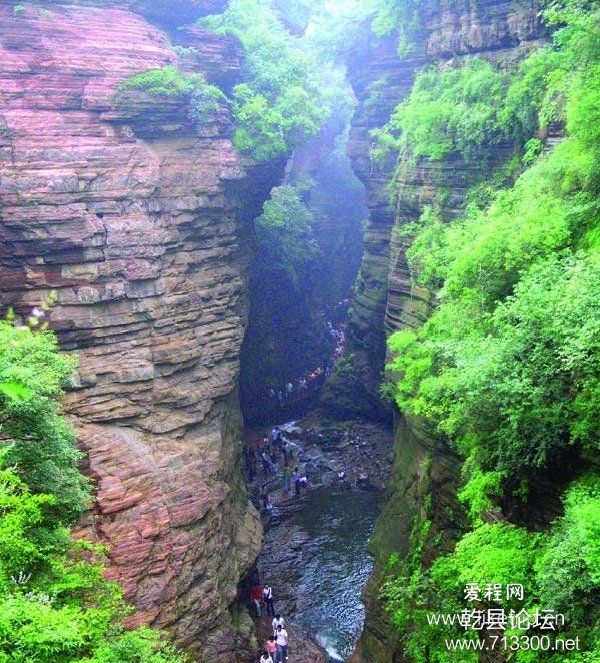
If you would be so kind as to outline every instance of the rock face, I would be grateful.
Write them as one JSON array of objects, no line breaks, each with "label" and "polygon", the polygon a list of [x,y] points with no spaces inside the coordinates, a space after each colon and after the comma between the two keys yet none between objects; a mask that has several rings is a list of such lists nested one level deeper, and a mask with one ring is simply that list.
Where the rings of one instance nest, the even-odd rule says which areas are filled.
[{"label": "rock face", "polygon": [[373,141],[369,131],[385,124],[397,104],[410,90],[416,69],[423,59],[407,62],[398,61],[395,38],[383,40],[372,40],[368,48],[349,63],[348,74],[358,101],[358,107],[353,119],[348,149],[355,172],[364,184],[369,215],[363,237],[364,252],[347,325],[348,352],[354,356],[354,371],[342,376],[336,374],[327,386],[337,402],[355,415],[379,418],[391,418],[390,410],[384,407],[379,397],[379,385],[384,367],[386,351],[384,322],[388,295],[387,283],[390,260],[390,237],[395,218],[395,207],[390,203],[389,186],[391,169],[376,169],[370,159],[370,151]]},{"label": "rock face", "polygon": [[353,52],[348,63],[348,74],[359,104],[352,123],[349,152],[356,173],[365,185],[370,213],[364,237],[365,251],[350,314],[348,329],[349,351],[355,355],[354,375],[337,376],[329,385],[339,402],[345,403],[345,408],[363,416],[385,416],[378,394],[386,357],[385,339],[393,330],[422,324],[429,304],[429,294],[412,284],[401,243],[393,229],[418,218],[424,207],[438,199],[442,190],[449,195],[451,214],[462,212],[469,174],[465,164],[456,159],[434,164],[423,161],[415,166],[407,165],[400,169],[397,181],[390,187],[390,179],[395,166],[393,162],[378,166],[371,161],[369,154],[374,141],[369,132],[386,124],[394,109],[410,91],[417,71],[429,63],[443,60],[457,62],[465,56],[476,55],[511,65],[537,44],[542,35],[536,0],[520,3],[510,0],[486,0],[450,2],[443,0],[428,0],[420,5],[421,31],[409,56],[399,58],[397,34],[383,39],[372,37],[367,46]]},{"label": "rock face", "polygon": [[[161,24],[171,20],[179,2],[50,2],[2,2],[0,11],[0,305],[23,313],[55,290],[58,298],[50,316],[63,348],[80,355],[76,383],[65,401],[87,453],[86,468],[97,484],[97,503],[81,528],[83,533],[109,545],[110,576],[120,581],[137,610],[134,621],[167,627],[187,649],[226,662],[243,660],[244,642],[237,641],[235,603],[238,581],[254,561],[261,545],[261,526],[240,479],[237,442],[240,424],[237,390],[240,348],[247,316],[246,288],[252,219],[280,174],[280,164],[261,168],[241,161],[231,145],[229,112],[223,105],[199,126],[179,101],[157,104],[141,95],[124,107],[115,104],[114,91],[123,80],[140,71],[179,63],[177,54]],[[240,48],[228,38],[209,37],[198,29],[174,33],[189,50],[180,64],[185,71],[203,71],[211,82],[228,84],[239,70]],[[223,2],[188,2],[189,18],[220,8]]]},{"label": "rock face", "polygon": [[[447,220],[463,212],[466,193],[477,173],[455,156],[434,164],[424,159],[415,165],[401,163],[391,185],[395,202],[390,202],[390,180],[396,164],[391,163],[378,167],[370,162],[369,153],[373,140],[368,132],[386,123],[397,104],[409,93],[417,71],[429,62],[446,61],[458,62],[466,56],[478,55],[510,68],[544,38],[535,1],[523,3],[512,0],[487,0],[448,2],[444,0],[428,0],[420,5],[421,32],[411,55],[401,59],[396,52],[397,39],[372,40],[369,48],[349,64],[350,77],[360,105],[352,129],[350,150],[354,168],[366,186],[370,216],[365,238],[365,254],[348,329],[350,350],[356,354],[358,381],[337,380],[336,390],[363,412],[372,412],[386,356],[385,338],[397,329],[418,327],[426,318],[432,304],[429,292],[412,284],[403,244],[397,232],[407,223],[417,220],[425,207],[444,199]],[[428,542],[436,539],[438,550],[447,548],[458,535],[463,524],[455,496],[460,474],[459,459],[420,421],[398,418],[396,423],[395,462],[387,505],[378,521],[372,547],[376,558],[374,574],[363,596],[368,610],[365,631],[355,658],[370,663],[403,661],[402,648],[379,599],[379,588],[390,553],[407,556],[411,531],[427,518],[432,521]],[[500,146],[492,160],[503,163],[512,146]],[[435,551],[430,542],[424,549],[425,564]]]}]

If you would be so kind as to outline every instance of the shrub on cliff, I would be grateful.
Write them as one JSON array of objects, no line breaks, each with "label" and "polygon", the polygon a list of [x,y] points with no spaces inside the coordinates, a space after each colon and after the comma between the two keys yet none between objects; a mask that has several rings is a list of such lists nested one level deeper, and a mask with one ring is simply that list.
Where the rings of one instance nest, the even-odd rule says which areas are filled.
[{"label": "shrub on cliff", "polygon": [[419,159],[425,157],[435,162],[451,154],[458,154],[467,161],[479,160],[501,143],[522,144],[535,130],[535,114],[527,110],[533,107],[531,100],[509,93],[512,81],[511,76],[479,58],[470,58],[459,67],[447,67],[440,70],[434,65],[419,74],[407,99],[399,104],[386,125],[372,133],[377,142],[370,155],[376,161],[384,161],[390,151],[399,152],[403,159]]},{"label": "shrub on cliff", "polygon": [[410,53],[414,47],[414,35],[420,28],[419,5],[419,0],[366,0],[364,10],[373,15],[371,27],[376,36],[386,36],[393,33],[397,34],[398,40],[398,53],[401,57]]},{"label": "shrub on cliff", "polygon": [[[404,654],[417,663],[446,663],[455,660],[456,652],[448,651],[447,639],[476,639],[480,632],[458,625],[432,622],[431,615],[462,615],[466,624],[475,610],[502,609],[505,615],[549,611],[566,618],[557,631],[542,630],[535,633],[567,638],[580,637],[579,651],[556,654],[552,651],[530,650],[525,646],[518,651],[513,649],[513,660],[523,663],[543,660],[561,663],[566,660],[591,663],[598,660],[600,619],[600,575],[598,571],[600,539],[599,477],[590,475],[574,483],[564,495],[565,511],[548,533],[532,532],[523,527],[501,522],[481,524],[461,538],[452,553],[439,555],[427,569],[422,565],[420,555],[413,555],[402,565],[394,558],[388,566],[388,579],[384,584],[382,596],[395,624],[402,630],[404,637]],[[507,597],[506,587],[515,584],[523,586],[523,594]],[[508,620],[507,638],[524,635],[524,631],[511,628]],[[501,587],[499,597],[486,593],[486,589],[496,583]],[[477,662],[477,652],[472,652],[460,660]],[[477,587],[470,598],[465,591],[468,585]]]},{"label": "shrub on cliff", "polygon": [[148,70],[134,75],[121,83],[115,95],[115,102],[118,107],[127,107],[133,103],[139,103],[139,95],[143,95],[146,103],[152,98],[159,104],[165,100],[175,101],[187,106],[188,117],[200,126],[209,119],[211,115],[218,111],[220,105],[227,102],[226,96],[218,87],[208,84],[202,74],[185,75],[173,65],[162,68]]},{"label": "shrub on cliff", "polygon": [[270,199],[265,203],[262,214],[256,219],[256,231],[260,249],[260,258],[262,269],[271,274],[273,279],[280,280],[284,276],[291,289],[299,295],[303,285],[307,278],[307,272],[312,262],[319,254],[319,248],[313,234],[312,224],[313,216],[301,196],[313,185],[310,180],[296,182],[295,185],[282,185],[272,190]]},{"label": "shrub on cliff", "polygon": [[[545,132],[550,125],[566,121],[567,109],[581,131],[587,125],[593,135],[598,118],[592,106],[584,110],[584,102],[577,103],[579,89],[583,98],[596,85],[599,49],[594,3],[589,0],[564,0],[546,3],[545,19],[551,26],[562,26],[554,34],[553,43],[529,55],[514,72],[504,71],[477,56],[463,60],[459,66],[431,67],[418,74],[409,96],[397,106],[388,123],[371,133],[377,142],[372,151],[373,161],[382,162],[392,153],[400,154],[403,160],[426,158],[436,161],[454,153],[473,165],[494,151],[497,145],[504,143],[522,147],[538,128]],[[575,121],[575,105],[583,111]]]},{"label": "shrub on cliff", "polygon": [[125,633],[121,621],[131,610],[123,600],[121,587],[103,579],[104,569],[99,560],[102,551],[86,543],[73,541],[67,528],[80,516],[89,499],[89,483],[79,472],[76,464],[80,455],[76,449],[74,432],[60,413],[59,400],[73,370],[74,359],[59,353],[54,335],[48,330],[35,331],[28,326],[18,327],[7,320],[0,323],[0,488],[0,661],[52,663],[83,661],[90,663],[180,663],[182,659],[160,639],[160,635],[147,629]]},{"label": "shrub on cliff", "polygon": [[574,483],[568,490],[565,496],[565,509],[564,516],[557,520],[545,549],[538,562],[538,581],[542,604],[565,614],[571,624],[591,626],[600,616],[600,479],[596,476],[590,475]]},{"label": "shrub on cliff", "polygon": [[170,98],[187,98],[197,86],[203,85],[205,81],[201,75],[185,75],[174,66],[168,66],[163,68],[152,69],[135,74],[121,83],[119,87],[119,92],[134,91],[143,92],[151,96]]}]

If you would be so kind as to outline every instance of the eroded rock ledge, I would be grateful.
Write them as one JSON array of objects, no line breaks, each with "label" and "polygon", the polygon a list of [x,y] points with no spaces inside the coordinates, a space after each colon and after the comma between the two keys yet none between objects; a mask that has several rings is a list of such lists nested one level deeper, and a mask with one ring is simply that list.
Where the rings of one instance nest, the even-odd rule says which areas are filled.
[{"label": "eroded rock ledge", "polygon": [[[137,609],[135,620],[171,629],[180,644],[224,662],[242,660],[230,609],[235,600],[238,580],[254,561],[261,544],[261,525],[245,494],[238,468],[239,413],[237,391],[240,347],[247,317],[246,282],[250,251],[251,220],[279,176],[281,163],[262,167],[242,162],[232,147],[230,119],[224,106],[199,129],[175,106],[144,119],[143,104],[134,121],[113,106],[115,88],[134,73],[179,62],[157,9],[178,3],[89,1],[0,4],[0,305],[24,312],[55,290],[58,298],[50,319],[64,349],[81,357],[76,382],[65,403],[80,433],[89,473],[97,482],[97,502],[81,532],[110,545],[110,575],[121,582]],[[187,71],[204,71],[209,81],[230,80],[239,71],[240,49],[230,40],[191,30],[180,37],[197,51],[181,65]],[[223,2],[191,2],[194,16],[219,9]]]}]

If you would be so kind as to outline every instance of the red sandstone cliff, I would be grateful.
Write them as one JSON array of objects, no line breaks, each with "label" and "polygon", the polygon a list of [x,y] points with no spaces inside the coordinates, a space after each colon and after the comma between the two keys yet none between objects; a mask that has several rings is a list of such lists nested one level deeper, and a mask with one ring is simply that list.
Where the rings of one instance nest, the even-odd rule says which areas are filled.
[{"label": "red sandstone cliff", "polygon": [[[231,146],[228,110],[223,105],[199,131],[176,103],[147,110],[143,98],[126,112],[114,107],[113,95],[119,83],[136,72],[178,63],[167,30],[178,10],[185,8],[185,21],[222,7],[223,1],[96,0],[61,3],[41,0],[35,3],[0,3],[0,306],[25,310],[55,289],[58,298],[50,319],[65,350],[78,352],[80,363],[75,388],[68,394],[67,407],[79,430],[82,448],[88,452],[88,471],[97,483],[97,503],[83,530],[110,546],[110,575],[120,581],[138,610],[135,619],[171,629],[181,644],[225,662],[240,660],[232,651],[236,636],[231,614],[239,578],[253,562],[261,544],[260,522],[247,500],[239,473],[237,439],[240,421],[237,400],[239,353],[247,316],[246,277],[251,219],[275,180],[277,168],[258,168],[242,162]],[[239,69],[240,51],[235,42],[193,31],[175,33],[180,43],[198,50],[181,65],[187,71],[204,71],[209,80],[228,85]]]}]

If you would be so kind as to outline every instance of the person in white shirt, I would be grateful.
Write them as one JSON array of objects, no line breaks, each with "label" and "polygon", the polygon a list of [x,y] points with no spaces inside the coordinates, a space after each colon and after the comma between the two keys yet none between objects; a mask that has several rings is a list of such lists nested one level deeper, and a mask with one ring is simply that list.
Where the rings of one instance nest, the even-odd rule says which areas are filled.
[{"label": "person in white shirt", "polygon": [[[268,616],[275,616],[273,593],[272,588],[270,584],[266,583],[263,589],[263,600],[266,606]],[[269,506],[269,499],[267,498],[266,510],[272,510],[272,501]],[[271,506],[271,509],[268,507]]]},{"label": "person in white shirt", "polygon": [[273,660],[270,655],[267,651],[264,651],[260,659],[260,663],[273,663]]},{"label": "person in white shirt", "polygon": [[279,660],[282,663],[288,660],[288,635],[286,630],[281,626],[277,626],[277,632],[276,639],[278,648]]},{"label": "person in white shirt", "polygon": [[274,618],[273,617],[272,624],[273,633],[276,637],[277,633],[277,629],[280,625],[283,629],[285,626],[284,619],[282,618],[280,614],[276,614]]}]

